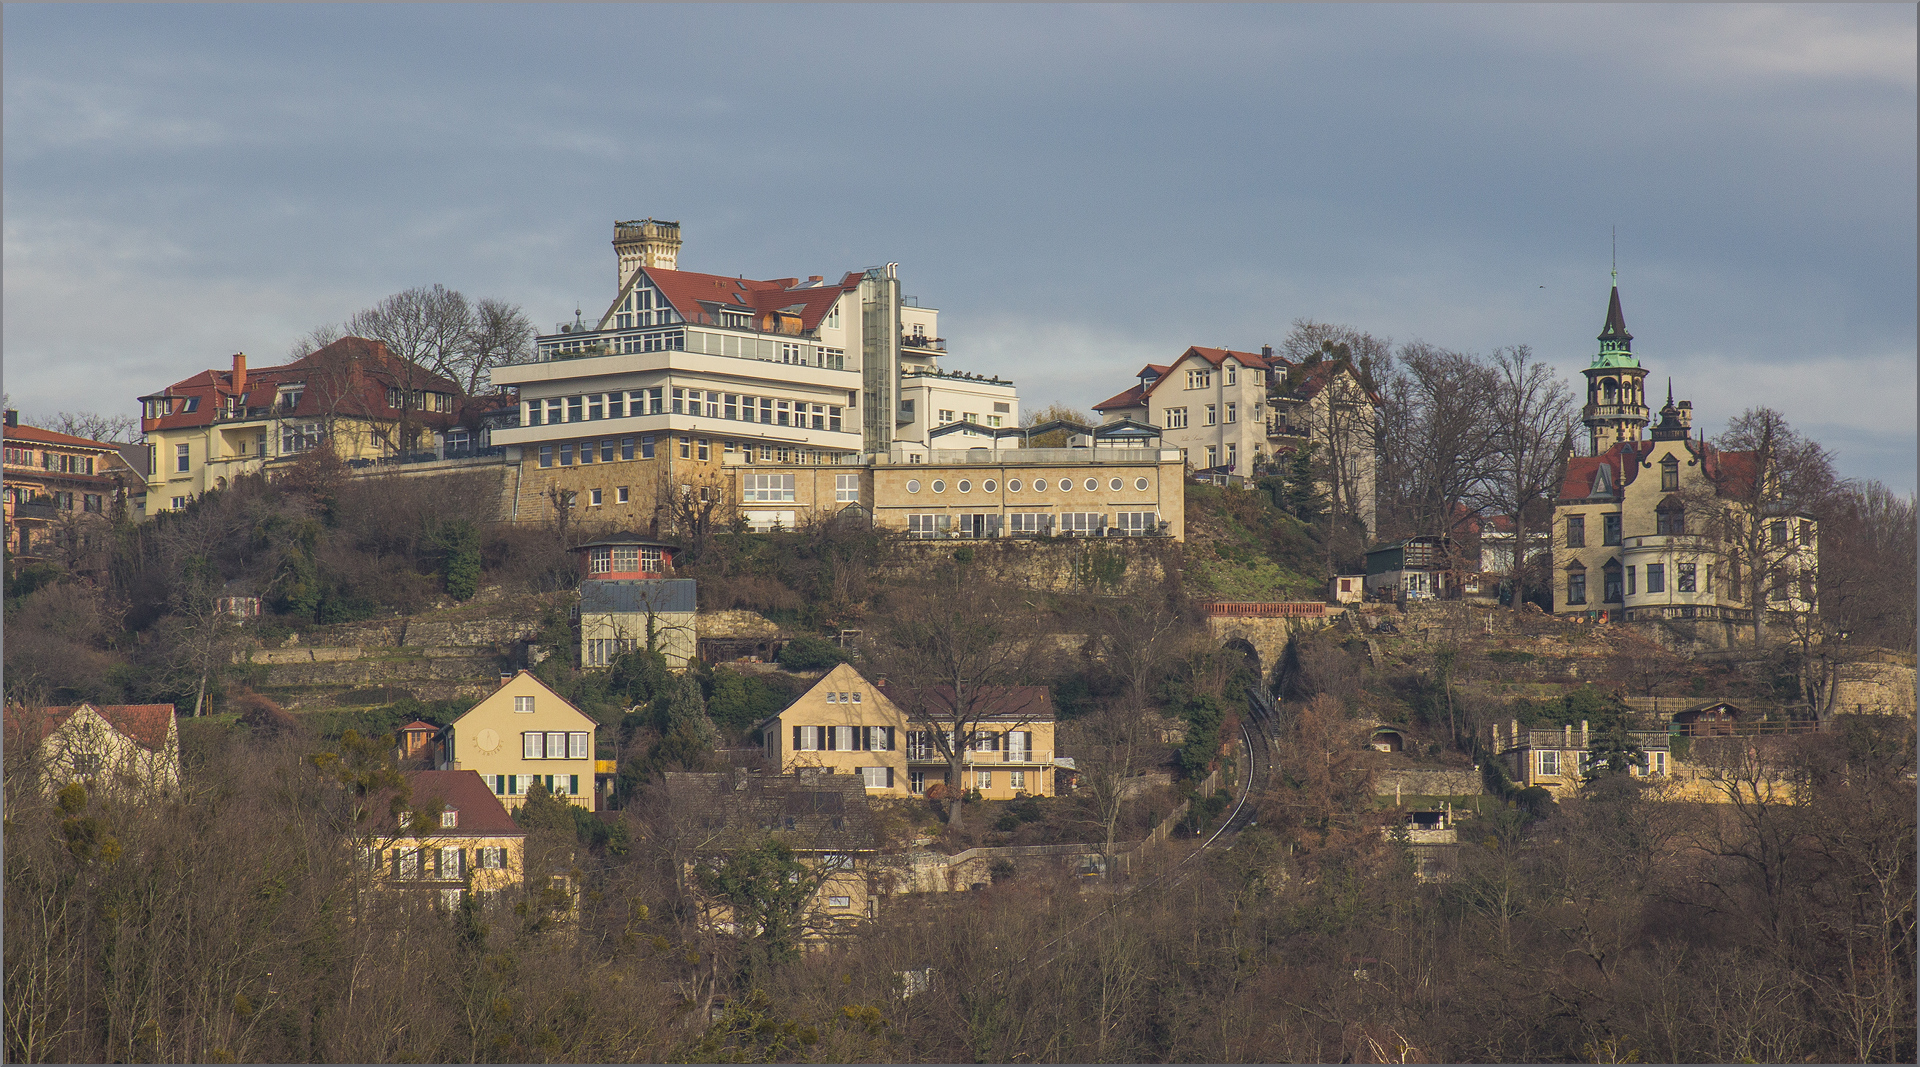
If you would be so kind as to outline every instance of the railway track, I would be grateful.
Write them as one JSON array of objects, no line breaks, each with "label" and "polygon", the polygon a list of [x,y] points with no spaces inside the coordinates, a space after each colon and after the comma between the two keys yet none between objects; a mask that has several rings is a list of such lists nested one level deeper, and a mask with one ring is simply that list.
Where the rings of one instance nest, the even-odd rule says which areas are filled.
[{"label": "railway track", "polygon": [[1255,825],[1256,809],[1251,802],[1253,797],[1267,786],[1272,767],[1273,733],[1278,726],[1277,708],[1271,697],[1258,687],[1247,687],[1248,713],[1241,721],[1242,742],[1247,756],[1242,788],[1232,810],[1221,824],[1205,842],[1170,868],[1147,880],[1129,885],[1107,907],[1037,947],[1020,960],[1022,967],[1038,957],[1041,964],[1051,963],[1060,954],[1059,945],[1074,934],[1097,921],[1112,917],[1140,894],[1162,885],[1175,885],[1199,869],[1198,860],[1210,850],[1230,849],[1241,833]]}]

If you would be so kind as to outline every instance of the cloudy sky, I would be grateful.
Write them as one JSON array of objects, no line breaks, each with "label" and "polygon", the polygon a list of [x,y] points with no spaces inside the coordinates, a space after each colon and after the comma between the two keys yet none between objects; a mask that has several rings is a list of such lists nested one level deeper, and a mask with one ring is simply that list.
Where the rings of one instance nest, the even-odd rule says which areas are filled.
[{"label": "cloudy sky", "polygon": [[683,222],[685,268],[759,277],[809,276],[899,261],[907,292],[941,311],[955,366],[1015,378],[1024,403],[1086,406],[1122,389],[1138,366],[1196,344],[1256,347],[1304,316],[1469,350],[1525,342],[1571,376],[1590,359],[1605,308],[1610,227],[1618,227],[1622,294],[1637,353],[1715,431],[1746,406],[1773,405],[1836,451],[1844,474],[1914,490],[1916,435],[1916,19],[1914,6],[1309,6],[124,6],[7,6],[4,15],[4,375],[13,404],[31,414],[81,409],[134,413],[134,398],[246,350],[258,365],[279,361],[295,337],[407,286],[435,283],[519,303],[542,325],[606,305],[615,280],[611,222],[649,216]]}]

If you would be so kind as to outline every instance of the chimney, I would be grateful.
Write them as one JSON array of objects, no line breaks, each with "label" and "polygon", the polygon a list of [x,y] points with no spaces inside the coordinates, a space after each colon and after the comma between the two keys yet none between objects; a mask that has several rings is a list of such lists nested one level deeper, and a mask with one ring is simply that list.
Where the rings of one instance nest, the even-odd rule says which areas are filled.
[{"label": "chimney", "polygon": [[18,427],[18,415],[17,410],[11,409],[6,409],[4,413],[4,425],[7,427]]},{"label": "chimney", "polygon": [[824,281],[824,277],[817,275],[807,277],[810,283],[820,283]]},{"label": "chimney", "polygon": [[231,390],[236,396],[245,394],[247,385],[247,365],[245,353],[235,353],[232,358],[233,360]]},{"label": "chimney", "polygon": [[1269,344],[1263,344],[1261,348],[1261,355],[1265,358],[1271,359],[1273,356],[1273,347]]},{"label": "chimney", "polygon": [[496,688],[502,688],[511,681],[515,677],[515,673],[503,672],[499,676],[499,686]]}]

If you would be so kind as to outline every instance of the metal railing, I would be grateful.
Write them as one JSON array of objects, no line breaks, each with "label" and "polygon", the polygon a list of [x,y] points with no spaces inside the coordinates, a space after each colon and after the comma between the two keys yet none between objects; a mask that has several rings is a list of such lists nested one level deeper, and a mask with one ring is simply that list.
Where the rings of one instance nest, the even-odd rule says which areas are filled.
[{"label": "metal railing", "polygon": [[1210,602],[1203,605],[1206,614],[1211,617],[1324,617],[1327,613],[1328,604],[1322,602]]}]

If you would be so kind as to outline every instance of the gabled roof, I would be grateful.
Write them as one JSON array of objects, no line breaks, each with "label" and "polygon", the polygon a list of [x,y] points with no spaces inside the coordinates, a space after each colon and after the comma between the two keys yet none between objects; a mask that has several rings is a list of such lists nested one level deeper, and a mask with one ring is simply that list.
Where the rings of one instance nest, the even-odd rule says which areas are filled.
[{"label": "gabled roof", "polygon": [[[146,397],[199,398],[195,411],[178,410],[156,419],[142,419],[143,432],[210,425],[222,416],[229,398],[244,409],[266,412],[274,403],[279,385],[304,383],[301,400],[292,412],[273,411],[275,415],[318,418],[329,415],[387,419],[399,418],[400,409],[387,406],[387,387],[404,384],[409,389],[460,395],[460,387],[451,380],[393,356],[381,342],[359,337],[346,337],[282,366],[244,369],[244,389],[236,391],[235,370],[205,370]],[[413,410],[410,416],[428,426],[452,425],[454,413]]]},{"label": "gabled roof", "polygon": [[4,426],[4,439],[8,442],[28,442],[45,446],[76,448],[103,452],[116,451],[121,447],[117,443],[84,438],[28,425]]},{"label": "gabled roof", "polygon": [[[988,711],[980,717],[983,721],[1029,722],[1052,722],[1056,716],[1049,689],[1045,686],[983,686]],[[952,713],[955,703],[953,687],[948,685],[913,688],[881,684],[875,687],[901,710],[922,708],[927,715],[935,718]]]},{"label": "gabled roof", "polygon": [[1371,402],[1377,407],[1384,406],[1384,399],[1374,391],[1366,389],[1350,366],[1344,362],[1332,360],[1324,360],[1316,363],[1299,365],[1302,372],[1302,382],[1292,395],[1298,399],[1310,400],[1327,387],[1342,370],[1353,377],[1356,383],[1361,385]]},{"label": "gabled roof", "polygon": [[49,706],[38,708],[23,708],[10,705],[5,709],[6,729],[10,740],[18,730],[33,731],[26,739],[28,743],[35,743],[59,729],[83,707],[89,708],[115,730],[146,749],[157,752],[164,751],[175,716],[175,707],[171,704],[119,705],[85,705]]},{"label": "gabled roof", "polygon": [[606,314],[612,315],[643,276],[667,299],[677,314],[688,322],[714,324],[712,309],[724,307],[763,315],[778,313],[797,317],[800,332],[813,332],[843,294],[857,289],[861,275],[850,271],[840,283],[809,283],[801,286],[795,278],[757,280],[643,266],[617,296]]},{"label": "gabled roof", "polygon": [[1103,412],[1114,409],[1145,406],[1149,390],[1143,385],[1137,384],[1118,394],[1093,406],[1091,410]]},{"label": "gabled roof", "polygon": [[880,843],[862,778],[846,774],[753,776],[742,773],[665,772],[665,787],[673,813],[692,828],[702,848],[723,851],[753,846],[770,835],[797,851],[844,852],[875,849]]},{"label": "gabled roof", "polygon": [[[499,798],[492,793],[478,772],[471,770],[425,770],[403,772],[411,790],[410,807],[456,811],[456,827],[442,829],[437,826],[425,827],[420,836],[524,836]],[[402,832],[390,810],[391,790],[375,795],[367,810],[377,813],[371,828],[389,834]]]}]

